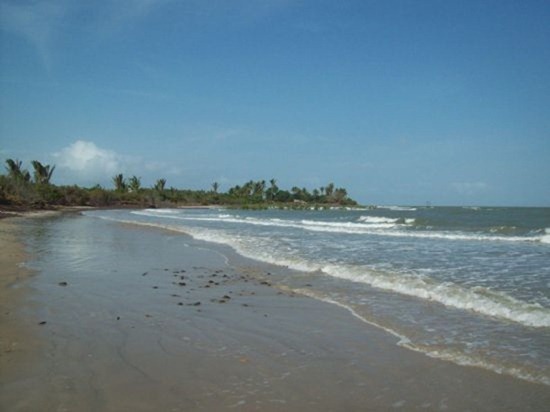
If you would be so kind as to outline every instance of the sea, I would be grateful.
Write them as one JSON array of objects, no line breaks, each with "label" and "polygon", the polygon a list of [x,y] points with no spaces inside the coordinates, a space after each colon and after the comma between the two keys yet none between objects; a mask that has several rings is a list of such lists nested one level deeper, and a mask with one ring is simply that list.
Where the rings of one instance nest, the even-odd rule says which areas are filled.
[{"label": "sea", "polygon": [[282,210],[278,209],[255,211],[218,208],[124,210],[97,210],[84,212],[87,217],[106,221],[161,228],[190,235],[197,239],[227,245],[244,257],[286,269],[272,274],[272,281],[279,286],[344,308],[363,322],[385,330],[396,337],[397,344],[427,356],[469,366],[478,367],[533,382],[550,385],[550,208],[380,206],[367,209]]}]

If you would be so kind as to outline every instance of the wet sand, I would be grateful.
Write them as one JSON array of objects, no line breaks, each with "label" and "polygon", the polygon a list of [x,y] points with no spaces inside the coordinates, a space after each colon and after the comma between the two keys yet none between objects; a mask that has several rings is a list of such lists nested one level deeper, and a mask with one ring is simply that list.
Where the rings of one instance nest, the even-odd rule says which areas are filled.
[{"label": "wet sand", "polygon": [[[40,342],[32,336],[32,320],[27,317],[18,316],[18,311],[28,292],[26,285],[33,273],[22,265],[29,257],[21,240],[22,235],[20,226],[21,218],[16,213],[2,213],[4,219],[0,219],[0,368],[0,391],[9,380],[18,378],[20,370],[24,367],[28,367],[35,359]],[[33,212],[26,217],[29,218],[51,216],[50,212],[44,213]]]},{"label": "wet sand", "polygon": [[[396,338],[353,317],[347,310],[277,287],[277,268],[241,258],[228,248],[196,241],[189,237],[153,229],[108,223],[84,217],[64,217],[39,221],[3,219],[0,224],[1,273],[0,294],[2,314],[1,337],[0,410],[21,411],[257,411],[372,411],[401,410],[544,411],[550,403],[550,388],[482,370],[433,359],[397,346]],[[32,254],[32,276],[16,264],[29,258],[16,238],[23,236]]]}]

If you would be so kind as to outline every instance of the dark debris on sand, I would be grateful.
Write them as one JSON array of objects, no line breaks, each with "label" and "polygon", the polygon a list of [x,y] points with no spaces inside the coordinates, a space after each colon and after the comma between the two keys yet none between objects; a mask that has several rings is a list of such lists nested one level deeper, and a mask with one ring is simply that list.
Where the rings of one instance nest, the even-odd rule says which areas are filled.
[{"label": "dark debris on sand", "polygon": [[[151,269],[140,274],[144,277],[148,275],[158,280],[154,275],[162,275],[161,278],[166,278],[163,274],[169,271],[172,285],[178,289],[185,288],[185,294],[169,293],[169,297],[178,299],[173,304],[182,307],[195,307],[204,306],[205,301],[214,304],[229,304],[234,303],[244,308],[248,308],[252,306],[250,302],[246,302],[246,298],[256,296],[256,292],[244,285],[248,283],[258,286],[274,287],[272,282],[266,280],[266,276],[272,276],[272,272],[266,272],[258,277],[254,275],[235,269],[217,269],[202,267],[193,267],[188,269],[178,268],[165,268]],[[149,284],[152,289],[162,289],[162,285],[158,286]],[[243,288],[237,288],[240,282]],[[152,316],[147,314],[146,318]],[[199,292],[202,288],[203,292]]]}]

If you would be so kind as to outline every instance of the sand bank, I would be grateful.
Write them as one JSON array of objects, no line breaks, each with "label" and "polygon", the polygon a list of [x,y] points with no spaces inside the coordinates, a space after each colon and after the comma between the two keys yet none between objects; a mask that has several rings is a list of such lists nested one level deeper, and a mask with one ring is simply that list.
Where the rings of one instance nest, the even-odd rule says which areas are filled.
[{"label": "sand bank", "polygon": [[[277,288],[277,268],[240,258],[227,248],[200,242],[182,235],[73,216],[18,224],[31,250],[39,250],[32,262],[37,274],[28,280],[25,293],[12,293],[14,280],[2,283],[2,332],[17,324],[34,343],[16,357],[9,343],[2,358],[14,367],[3,369],[0,385],[0,409],[14,411],[52,410],[105,411],[277,411],[456,410],[494,411],[511,410],[544,410],[550,402],[550,388],[475,368],[462,367],[398,347],[395,338],[357,319],[344,309]],[[11,231],[2,231],[2,246],[11,244],[13,263],[26,258]]]}]

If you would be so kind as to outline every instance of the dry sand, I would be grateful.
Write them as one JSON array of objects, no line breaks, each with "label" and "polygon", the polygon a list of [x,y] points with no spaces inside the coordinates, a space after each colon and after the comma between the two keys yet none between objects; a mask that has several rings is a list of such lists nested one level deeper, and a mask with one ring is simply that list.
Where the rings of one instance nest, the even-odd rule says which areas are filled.
[{"label": "dry sand", "polygon": [[68,273],[44,270],[33,276],[18,264],[28,258],[17,238],[21,233],[14,221],[4,219],[0,224],[1,276],[0,291],[1,307],[0,410],[17,411],[372,411],[400,410],[544,411],[550,403],[550,388],[475,368],[463,367],[430,358],[397,346],[395,338],[351,316],[346,310],[278,288],[271,273],[278,269],[238,258],[229,250],[189,239],[178,258],[179,263],[153,262],[137,271],[134,266],[143,257],[139,255],[163,240],[159,231],[119,226],[121,233],[130,244],[113,272],[116,276],[93,278]]}]

